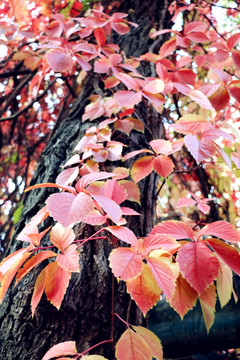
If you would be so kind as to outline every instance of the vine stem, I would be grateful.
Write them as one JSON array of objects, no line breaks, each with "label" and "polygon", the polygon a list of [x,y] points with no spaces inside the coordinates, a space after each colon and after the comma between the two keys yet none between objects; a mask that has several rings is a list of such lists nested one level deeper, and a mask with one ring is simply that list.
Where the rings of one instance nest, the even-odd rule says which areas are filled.
[{"label": "vine stem", "polygon": [[83,352],[76,357],[76,360],[78,359],[90,351],[99,346],[106,343],[111,343],[112,341],[110,338],[109,340],[105,340],[94,345]]},{"label": "vine stem", "polygon": [[124,320],[116,313],[112,314],[115,315],[117,317],[129,328],[129,324]]}]

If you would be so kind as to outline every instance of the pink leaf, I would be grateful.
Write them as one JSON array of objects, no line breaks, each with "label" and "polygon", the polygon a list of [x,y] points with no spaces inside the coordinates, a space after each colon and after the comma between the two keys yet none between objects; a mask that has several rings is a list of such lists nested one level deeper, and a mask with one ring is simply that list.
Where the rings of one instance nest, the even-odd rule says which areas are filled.
[{"label": "pink leaf", "polygon": [[219,269],[219,263],[216,257],[210,249],[206,245],[201,242],[190,242],[185,245],[178,251],[177,260],[181,272],[195,290],[200,294],[205,291],[206,288],[213,283],[213,281],[217,278]]},{"label": "pink leaf", "polygon": [[73,61],[71,55],[60,50],[51,50],[47,53],[46,57],[48,62],[50,66],[54,72],[62,72],[67,71],[72,69],[73,65]]},{"label": "pink leaf", "polygon": [[171,236],[167,235],[153,234],[151,235],[150,235],[144,239],[142,244],[142,248],[144,251],[144,255],[148,255],[149,252],[156,249],[163,249],[169,252],[175,252],[180,246],[176,240]]},{"label": "pink leaf", "polygon": [[216,221],[205,226],[199,231],[198,236],[198,240],[201,236],[206,235],[210,235],[215,236],[227,241],[235,243],[240,242],[240,231],[236,230],[236,228],[231,224],[225,221]]},{"label": "pink leaf", "polygon": [[104,229],[110,232],[119,239],[127,243],[132,245],[136,245],[138,240],[134,233],[128,228],[121,226],[109,226]]},{"label": "pink leaf", "polygon": [[129,75],[124,73],[119,73],[114,76],[123,83],[128,89],[129,90],[133,90],[137,91],[139,90],[139,86],[137,81]]},{"label": "pink leaf", "polygon": [[91,194],[94,199],[108,215],[116,224],[118,223],[122,215],[121,209],[117,203],[109,198],[105,196],[96,194],[95,193],[91,193]]},{"label": "pink leaf", "polygon": [[76,196],[70,193],[59,193],[50,195],[46,201],[48,211],[53,218],[61,223],[64,227],[71,226],[77,222],[83,221],[85,217],[87,217],[94,208],[94,204],[92,199],[88,195],[81,193]]},{"label": "pink leaf", "polygon": [[53,346],[44,356],[42,359],[43,360],[49,360],[56,357],[65,356],[71,356],[78,355],[77,348],[76,350],[76,345],[75,341],[66,341],[64,342],[63,342]]},{"label": "pink leaf", "polygon": [[81,178],[77,183],[75,187],[76,187],[77,191],[80,192],[88,185],[93,182],[100,180],[103,180],[111,177],[115,177],[116,175],[115,173],[99,172],[95,172],[82,176]]},{"label": "pink leaf", "polygon": [[124,90],[126,91],[119,91],[114,94],[114,99],[123,107],[133,107],[138,104],[141,100],[142,98],[142,94],[139,92],[130,91]]},{"label": "pink leaf", "polygon": [[65,249],[74,241],[75,237],[75,235],[72,229],[68,228],[64,228],[60,223],[57,223],[52,229],[50,233],[50,239],[51,243],[57,247],[61,252],[64,252],[64,248]]},{"label": "pink leaf", "polygon": [[75,180],[78,175],[79,169],[78,167],[72,167],[74,168],[69,168],[64,170],[60,173],[56,179],[56,184],[63,186],[67,186]]},{"label": "pink leaf", "polygon": [[152,148],[157,154],[161,154],[168,155],[173,151],[172,145],[170,141],[159,139],[155,139],[157,140],[153,140],[149,143]]},{"label": "pink leaf", "polygon": [[182,197],[184,198],[180,198],[177,203],[177,204],[178,209],[180,207],[185,207],[190,206],[196,204],[196,201],[191,198],[186,198]]},{"label": "pink leaf", "polygon": [[142,269],[142,258],[141,256],[136,254],[131,248],[124,248],[120,247],[118,248],[113,250],[109,256],[110,266],[111,267],[113,272],[116,277],[121,279],[122,280],[128,280],[136,277],[141,273]]},{"label": "pink leaf", "polygon": [[118,204],[120,204],[124,201],[126,200],[127,196],[126,192],[122,186],[115,180],[108,180],[106,183],[104,190],[105,195],[110,198]]},{"label": "pink leaf", "polygon": [[184,139],[184,141],[189,151],[197,162],[199,162],[203,161],[207,159],[213,155],[215,151],[215,148],[211,141],[208,140],[203,138],[204,139],[198,140],[196,135],[186,135]]},{"label": "pink leaf", "polygon": [[154,277],[158,285],[166,296],[170,299],[172,296],[174,292],[175,288],[175,277],[170,269],[169,265],[165,263],[163,259],[149,256],[146,259]]},{"label": "pink leaf", "polygon": [[194,233],[192,229],[192,228],[182,222],[173,220],[168,220],[170,221],[165,221],[157,225],[151,230],[150,235],[154,234],[169,235],[176,239],[176,240],[189,239],[187,238],[193,239],[194,237]]},{"label": "pink leaf", "polygon": [[192,89],[188,86],[184,84],[178,82],[174,82],[174,85],[177,90],[181,93],[189,97],[193,100],[198,104],[204,108],[211,110],[213,110],[213,108],[210,102],[206,96],[201,92],[198,90],[194,90]]},{"label": "pink leaf", "polygon": [[75,250],[77,249],[77,245],[73,244],[66,249],[65,249],[63,254],[60,254],[58,255],[56,260],[59,265],[65,270],[72,272],[79,272],[79,263],[78,265],[79,257],[79,253]]}]

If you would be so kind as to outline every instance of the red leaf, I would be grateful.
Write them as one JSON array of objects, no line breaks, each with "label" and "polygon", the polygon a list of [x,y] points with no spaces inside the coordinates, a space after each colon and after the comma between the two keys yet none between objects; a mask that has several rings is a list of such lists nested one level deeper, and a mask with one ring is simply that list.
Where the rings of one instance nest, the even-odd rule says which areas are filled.
[{"label": "red leaf", "polygon": [[63,342],[53,346],[44,356],[42,359],[43,360],[49,360],[56,357],[65,356],[71,356],[78,355],[77,348],[76,350],[76,345],[75,341],[66,341],[64,342]]},{"label": "red leaf", "polygon": [[119,239],[127,243],[132,245],[136,245],[138,241],[137,238],[133,232],[129,228],[121,226],[109,226],[104,229],[110,232]]},{"label": "red leaf", "polygon": [[66,271],[61,267],[60,267],[56,261],[47,265],[46,268],[45,292],[48,300],[58,309],[60,308],[61,304],[68,286],[71,275],[71,272],[67,271]]},{"label": "red leaf", "polygon": [[127,290],[131,297],[136,303],[142,311],[145,316],[147,311],[151,309],[156,303],[160,299],[161,289],[157,285],[156,281],[150,269],[147,265],[143,263],[143,269],[141,274],[135,279],[127,280]]},{"label": "red leaf", "polygon": [[149,256],[147,256],[146,259],[154,277],[158,285],[169,300],[171,298],[174,292],[175,286],[175,277],[171,270],[169,264],[165,263],[166,258],[157,258]]},{"label": "red leaf", "polygon": [[169,176],[173,170],[174,166],[174,165],[171,159],[168,157],[164,155],[160,155],[156,157],[152,160],[152,166],[153,168],[159,175],[164,177],[165,178]]},{"label": "red leaf", "polygon": [[177,261],[179,264],[180,270],[183,275],[186,279],[196,291],[200,294],[204,292],[208,286],[212,284],[215,279],[217,278],[219,269],[219,263],[216,257],[210,249],[205,245],[201,242],[190,242],[179,249],[177,257]]},{"label": "red leaf", "polygon": [[72,69],[74,63],[70,54],[56,49],[57,50],[50,50],[47,54],[46,56],[48,63],[54,72],[62,72],[67,71]]},{"label": "red leaf", "polygon": [[126,248],[120,247],[118,248],[113,250],[110,255],[109,257],[110,265],[115,276],[121,280],[129,280],[138,276],[139,276],[142,270],[142,259],[141,255],[137,255],[131,248]]},{"label": "red leaf", "polygon": [[94,208],[94,203],[92,199],[88,195],[81,193],[76,196],[70,193],[59,193],[50,195],[46,201],[48,211],[53,218],[61,223],[65,227],[70,226],[78,222],[83,221],[85,217],[87,217]]},{"label": "red leaf", "polygon": [[137,183],[138,182],[145,177],[149,175],[152,171],[153,170],[152,165],[153,156],[145,156],[135,161],[132,167],[131,171],[131,175],[134,181],[135,182]]},{"label": "red leaf", "polygon": [[168,220],[170,221],[165,221],[157,225],[151,230],[150,235],[154,234],[169,235],[176,239],[176,240],[189,239],[187,238],[193,239],[194,237],[194,233],[191,227],[190,227],[182,222],[178,221],[174,221]]},{"label": "red leaf", "polygon": [[217,286],[217,292],[221,307],[223,307],[228,303],[231,298],[233,287],[233,277],[232,270],[225,263],[220,260],[219,262],[220,266],[219,276],[218,277],[216,282]]},{"label": "red leaf", "polygon": [[159,53],[160,57],[163,58],[167,57],[169,55],[174,51],[175,51],[176,47],[176,39],[177,38],[173,37],[172,38],[164,43],[161,47]]},{"label": "red leaf", "polygon": [[238,80],[234,80],[229,84],[228,89],[228,90],[231,96],[234,97],[240,104],[240,81]]},{"label": "red leaf", "polygon": [[232,57],[235,64],[238,70],[240,69],[240,55],[239,51],[232,51]]},{"label": "red leaf", "polygon": [[225,221],[216,221],[205,226],[199,231],[198,236],[198,240],[201,236],[206,235],[210,235],[215,236],[227,241],[235,243],[240,242],[240,231],[236,230],[236,228],[231,224]]},{"label": "red leaf", "polygon": [[106,44],[106,35],[105,31],[101,28],[96,28],[94,31],[94,35],[96,39],[98,46],[102,47],[103,46]]},{"label": "red leaf", "polygon": [[212,248],[224,263],[228,265],[234,272],[240,276],[240,255],[238,251],[232,246],[218,239],[208,239],[207,242]]},{"label": "red leaf", "polygon": [[219,111],[226,108],[229,104],[230,98],[228,91],[226,87],[220,86],[216,92],[214,92],[210,97],[209,95],[209,99],[212,105],[216,111]]}]

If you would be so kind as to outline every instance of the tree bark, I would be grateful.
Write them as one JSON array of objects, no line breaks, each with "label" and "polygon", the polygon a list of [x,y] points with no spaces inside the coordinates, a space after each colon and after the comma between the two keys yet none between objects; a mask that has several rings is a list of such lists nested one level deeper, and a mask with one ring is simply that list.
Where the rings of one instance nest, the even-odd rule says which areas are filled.
[{"label": "tree bark", "polygon": [[[143,324],[143,319],[141,314],[125,291],[125,287],[123,283],[118,284],[113,278],[108,263],[108,258],[111,248],[107,241],[88,242],[82,249],[80,255],[80,273],[74,273],[71,280],[61,307],[58,312],[43,296],[33,319],[31,315],[30,303],[35,280],[45,263],[28,274],[16,287],[12,287],[8,292],[0,308],[0,358],[10,360],[40,360],[49,348],[57,343],[69,340],[76,341],[78,350],[82,351],[99,342],[111,338],[111,330],[112,310],[133,324]],[[54,182],[62,166],[71,155],[73,148],[83,135],[89,124],[81,124],[81,117],[90,94],[94,92],[92,79],[88,79],[68,118],[59,125],[42,155],[42,159],[31,184],[47,182]],[[169,28],[169,15],[166,10],[171,1],[124,1],[117,10],[128,12],[131,20],[139,24],[138,29],[132,29],[128,35],[121,37],[119,43],[121,47],[128,55],[137,56],[149,50],[151,45],[158,45],[148,38],[149,29],[154,25],[158,28]],[[142,212],[139,219],[130,224],[138,236],[143,236],[150,231],[153,225],[155,196],[156,192],[156,176],[152,175],[141,182],[142,196],[141,200],[142,206],[137,209]],[[21,219],[16,228],[15,234],[8,250],[11,253],[22,247],[22,243],[15,240],[17,235],[34,214],[43,206],[46,199],[52,191],[48,189],[38,189],[26,194],[24,202],[24,208]],[[152,138],[158,138],[161,131],[161,115],[151,112],[142,106],[138,110],[145,121],[146,129],[151,124],[152,134],[148,129],[145,135],[140,135],[134,132],[129,141],[129,151],[140,147]],[[95,353],[102,354],[110,359],[114,359],[113,348],[107,344],[96,349]],[[114,319],[114,336],[116,340],[126,328],[118,319]],[[90,227],[79,224],[76,228],[76,236],[83,235],[88,235],[93,231]],[[151,68],[142,69],[145,73],[149,72]]]}]

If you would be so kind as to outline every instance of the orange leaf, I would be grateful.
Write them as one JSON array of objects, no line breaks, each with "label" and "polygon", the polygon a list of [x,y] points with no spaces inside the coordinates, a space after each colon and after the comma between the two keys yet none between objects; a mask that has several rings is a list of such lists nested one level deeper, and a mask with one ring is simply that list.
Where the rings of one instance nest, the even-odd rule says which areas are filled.
[{"label": "orange leaf", "polygon": [[116,356],[117,360],[151,360],[152,358],[152,351],[150,347],[143,338],[143,337],[140,336],[135,332],[129,328],[122,334],[116,345]]},{"label": "orange leaf", "polygon": [[127,194],[127,200],[131,201],[135,201],[136,202],[140,205],[140,191],[138,186],[132,181],[126,180],[123,180],[119,181],[119,183],[125,190]]},{"label": "orange leaf", "polygon": [[220,266],[219,273],[216,283],[217,285],[217,292],[221,307],[224,307],[228,302],[231,298],[231,296],[233,288],[233,281],[232,270],[225,263],[220,260],[219,261]]},{"label": "orange leaf", "polygon": [[52,187],[61,189],[65,190],[74,194],[76,194],[76,192],[74,188],[69,186],[66,186],[66,187],[53,183],[41,183],[43,184],[38,184],[31,186],[26,189],[25,188],[25,192],[27,192],[33,189],[48,187]]},{"label": "orange leaf", "polygon": [[46,266],[40,273],[37,278],[35,284],[33,293],[31,301],[32,317],[33,317],[37,306],[41,298],[45,287],[46,277]]},{"label": "orange leaf", "polygon": [[16,277],[16,284],[25,276],[35,267],[40,263],[48,258],[57,256],[57,254],[52,251],[46,250],[35,255],[24,264],[23,268],[20,269]]},{"label": "orange leaf", "polygon": [[135,182],[137,183],[138,182],[145,177],[149,175],[152,171],[153,170],[152,163],[153,156],[145,156],[141,158],[137,160],[136,160],[132,167],[131,171],[131,175],[134,181]]},{"label": "orange leaf", "polygon": [[146,259],[153,275],[156,281],[158,286],[162,289],[163,292],[167,297],[169,299],[171,298],[174,292],[175,288],[175,277],[170,268],[171,261],[164,257],[162,258],[156,258],[152,256],[147,256]]},{"label": "orange leaf", "polygon": [[158,360],[162,359],[163,358],[163,354],[162,347],[161,343],[159,339],[153,332],[148,329],[141,326],[132,326],[133,328],[139,336],[141,336],[147,342],[150,347],[152,352],[152,356]]},{"label": "orange leaf", "polygon": [[148,310],[152,308],[160,298],[161,290],[157,285],[155,278],[154,278],[150,269],[147,265],[143,263],[143,269],[141,274],[137,278],[133,279],[127,280],[127,290],[131,297],[136,303],[139,307],[145,316]]},{"label": "orange leaf", "polygon": [[197,292],[195,291],[187,281],[187,280],[182,277],[181,272],[176,282],[176,288],[174,293],[171,299],[170,300],[170,304],[178,313],[182,319],[189,310],[192,309],[195,304],[197,300],[198,296]]},{"label": "orange leaf", "polygon": [[31,254],[31,252],[26,251],[30,249],[31,248],[30,247],[22,249],[21,249],[10,255],[2,261],[1,265],[0,266],[0,280],[1,284],[0,293],[0,304],[4,297],[12,281],[18,270],[26,260]]},{"label": "orange leaf", "polygon": [[52,229],[50,233],[50,240],[52,243],[54,245],[62,252],[74,241],[75,237],[73,230],[67,227],[65,228],[59,223],[57,223]]},{"label": "orange leaf", "polygon": [[60,308],[62,301],[69,283],[69,281],[71,276],[71,272],[65,270],[61,267],[59,266],[57,262],[53,262],[53,263],[48,264],[45,269],[46,269],[46,275],[45,292],[49,301],[58,309]]},{"label": "orange leaf", "polygon": [[200,297],[200,303],[203,314],[205,326],[206,326],[207,331],[208,333],[210,329],[213,324],[215,315],[216,294],[215,285],[213,284],[203,292]]}]

